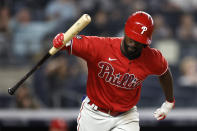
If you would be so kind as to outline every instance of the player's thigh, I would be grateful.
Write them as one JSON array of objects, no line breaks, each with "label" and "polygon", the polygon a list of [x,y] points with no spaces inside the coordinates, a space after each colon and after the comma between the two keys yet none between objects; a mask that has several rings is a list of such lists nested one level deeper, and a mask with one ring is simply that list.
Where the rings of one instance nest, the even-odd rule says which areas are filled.
[{"label": "player's thigh", "polygon": [[138,121],[134,121],[126,124],[119,125],[110,131],[140,131],[139,121],[138,123]]},{"label": "player's thigh", "polygon": [[78,131],[109,131],[110,129],[110,118],[108,118],[104,116],[100,115],[97,113],[96,113],[88,107],[87,103],[85,103],[82,108],[80,113],[78,117],[78,127],[77,125]]}]

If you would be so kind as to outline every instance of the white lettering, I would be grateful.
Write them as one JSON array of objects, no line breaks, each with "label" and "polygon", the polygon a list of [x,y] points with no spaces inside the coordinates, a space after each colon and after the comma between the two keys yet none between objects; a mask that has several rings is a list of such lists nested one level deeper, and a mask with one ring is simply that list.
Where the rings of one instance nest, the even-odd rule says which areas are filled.
[{"label": "white lettering", "polygon": [[142,30],[141,34],[143,34],[146,30],[147,32],[147,27],[146,26],[142,26],[141,28]]}]

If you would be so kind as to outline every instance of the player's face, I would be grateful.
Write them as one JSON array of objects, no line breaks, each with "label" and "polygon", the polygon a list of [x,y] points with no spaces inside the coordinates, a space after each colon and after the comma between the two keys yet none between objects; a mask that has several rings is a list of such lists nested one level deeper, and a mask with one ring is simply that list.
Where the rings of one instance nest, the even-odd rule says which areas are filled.
[{"label": "player's face", "polygon": [[134,59],[139,57],[141,54],[142,50],[145,46],[145,45],[135,41],[131,39],[127,36],[125,35],[123,42],[124,47],[123,45],[123,51],[126,56],[130,59]]}]

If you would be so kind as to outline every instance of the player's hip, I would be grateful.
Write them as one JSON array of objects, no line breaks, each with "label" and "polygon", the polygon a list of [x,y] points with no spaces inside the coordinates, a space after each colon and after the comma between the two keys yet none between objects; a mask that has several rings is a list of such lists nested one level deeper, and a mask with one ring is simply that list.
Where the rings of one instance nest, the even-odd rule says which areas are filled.
[{"label": "player's hip", "polygon": [[83,102],[84,102],[84,105],[85,109],[86,109],[95,114],[106,117],[122,117],[129,116],[129,118],[135,121],[139,121],[139,112],[138,114],[137,106],[135,106],[129,110],[124,112],[116,112],[105,109],[103,109],[99,107],[93,103],[92,103],[88,97],[86,97]]}]

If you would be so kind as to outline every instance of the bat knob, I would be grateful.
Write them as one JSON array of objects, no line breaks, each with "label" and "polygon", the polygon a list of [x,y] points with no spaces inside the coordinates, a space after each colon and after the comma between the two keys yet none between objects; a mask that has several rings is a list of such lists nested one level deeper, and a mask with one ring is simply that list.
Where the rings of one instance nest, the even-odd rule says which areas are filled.
[{"label": "bat knob", "polygon": [[14,90],[13,88],[9,88],[8,91],[9,94],[12,95],[13,95],[15,91]]}]

